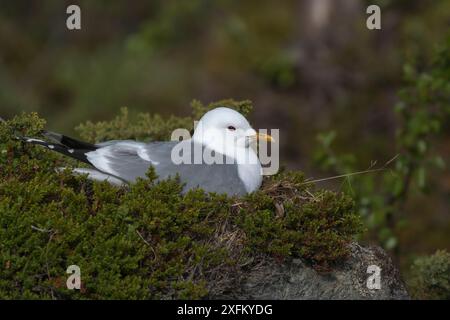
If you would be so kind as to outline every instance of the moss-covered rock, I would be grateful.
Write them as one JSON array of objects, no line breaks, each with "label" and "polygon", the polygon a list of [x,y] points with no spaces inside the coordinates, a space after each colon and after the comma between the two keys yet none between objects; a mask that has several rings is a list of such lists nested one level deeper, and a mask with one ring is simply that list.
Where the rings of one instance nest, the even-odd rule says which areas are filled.
[{"label": "moss-covered rock", "polygon": [[[349,257],[337,265],[329,272],[325,273],[316,271],[301,259],[289,259],[282,263],[278,263],[273,259],[265,259],[250,267],[244,280],[231,290],[210,298],[248,300],[265,300],[269,299],[280,300],[310,300],[314,299],[323,300],[401,300],[410,299],[399,273],[388,254],[382,248],[374,246],[363,247],[353,242],[349,247],[350,251]],[[373,284],[371,278],[375,273],[367,271],[369,266],[377,266],[379,270],[379,288],[374,288],[367,284]]]},{"label": "moss-covered rock", "polygon": [[[0,125],[0,298],[123,299],[197,298],[217,295],[232,287],[243,275],[245,270],[263,259],[273,259],[280,262],[287,258],[299,258],[316,269],[328,270],[349,255],[348,243],[363,229],[360,219],[354,212],[352,200],[343,195],[324,190],[318,190],[306,183],[301,172],[287,172],[265,179],[261,190],[242,198],[229,198],[224,195],[208,194],[199,189],[182,194],[182,187],[176,179],[156,183],[154,171],[149,170],[148,177],[128,187],[117,188],[106,183],[88,181],[84,176],[72,176],[70,168],[75,162],[38,146],[25,144],[14,138],[14,132],[29,136],[37,136],[46,123],[35,114],[24,114]],[[91,141],[132,138],[167,139],[168,132],[181,125],[192,126],[191,118],[180,119],[173,117],[166,123],[159,116],[141,115],[132,123],[125,112],[111,123],[87,124],[79,127],[82,136]],[[81,268],[82,290],[67,290],[67,267],[74,264]],[[249,112],[250,103],[227,100],[207,106],[194,102],[194,114],[221,104]],[[70,167],[65,171],[57,173],[55,167]]]}]

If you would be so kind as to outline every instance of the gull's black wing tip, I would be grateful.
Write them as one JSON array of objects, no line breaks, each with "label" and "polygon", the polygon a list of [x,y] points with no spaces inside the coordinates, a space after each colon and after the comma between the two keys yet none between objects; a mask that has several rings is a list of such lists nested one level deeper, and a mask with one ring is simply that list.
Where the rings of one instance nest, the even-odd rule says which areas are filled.
[{"label": "gull's black wing tip", "polygon": [[86,153],[87,153],[93,150],[81,149],[75,149],[59,143],[51,143],[40,139],[20,136],[17,136],[16,138],[26,143],[37,145],[39,145],[48,149],[62,154],[66,156],[70,157],[88,164],[92,165],[87,158]]},{"label": "gull's black wing tip", "polygon": [[74,139],[65,135],[50,131],[43,130],[42,133],[45,137],[49,139],[65,146],[68,148],[75,149],[79,149],[83,150],[94,151],[98,149],[98,146],[97,146],[93,144]]}]

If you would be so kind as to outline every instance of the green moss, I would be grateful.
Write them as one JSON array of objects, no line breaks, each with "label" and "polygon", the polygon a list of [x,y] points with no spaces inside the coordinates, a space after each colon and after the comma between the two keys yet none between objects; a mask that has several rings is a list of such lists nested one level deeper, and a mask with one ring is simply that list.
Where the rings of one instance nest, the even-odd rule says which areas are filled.
[{"label": "green moss", "polygon": [[[181,195],[182,187],[176,178],[156,183],[154,170],[149,170],[148,179],[142,179],[128,188],[118,188],[105,183],[88,181],[84,176],[72,176],[69,169],[57,174],[54,167],[75,165],[74,162],[38,146],[28,145],[13,138],[14,130],[29,136],[36,136],[46,123],[35,114],[25,114],[0,125],[0,298],[79,299],[123,299],[200,298],[226,290],[243,277],[246,267],[263,259],[275,258],[279,261],[292,257],[298,257],[320,269],[329,269],[349,253],[346,245],[362,228],[359,217],[354,213],[352,200],[343,195],[324,190],[316,190],[310,185],[305,185],[302,173],[286,172],[266,179],[261,190],[242,198],[232,198],[196,190]],[[171,118],[167,125],[160,117],[141,114],[135,122],[130,121],[125,111],[117,119],[109,123],[80,125],[81,135],[91,141],[119,138],[135,138],[166,139],[169,130],[182,124],[191,125],[191,118]],[[250,103],[229,100],[206,106],[194,101],[193,118],[208,109],[221,105],[231,106],[247,113],[251,108]],[[67,267],[73,263],[81,268],[82,290],[66,289]],[[154,120],[157,127],[150,130]]]},{"label": "green moss", "polygon": [[450,254],[445,250],[439,250],[432,255],[423,257],[416,259],[412,267],[412,275],[410,279],[409,284],[413,297],[420,299],[437,299],[450,300]]}]

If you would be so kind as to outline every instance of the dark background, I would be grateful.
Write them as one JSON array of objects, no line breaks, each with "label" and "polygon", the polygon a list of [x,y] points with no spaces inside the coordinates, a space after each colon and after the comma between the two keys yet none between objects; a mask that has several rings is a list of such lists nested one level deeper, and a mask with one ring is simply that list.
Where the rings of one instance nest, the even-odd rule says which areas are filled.
[{"label": "dark background", "polygon": [[[398,0],[370,1],[356,0],[216,1],[204,0],[176,1],[168,0],[146,1],[10,1],[0,0],[0,116],[8,118],[21,112],[36,111],[47,120],[50,129],[76,135],[74,129],[80,122],[112,119],[121,107],[127,106],[132,114],[140,111],[183,116],[190,113],[190,103],[194,98],[206,103],[227,98],[250,99],[255,107],[250,119],[255,128],[281,128],[281,163],[290,168],[303,170],[308,178],[333,175],[334,171],[323,172],[313,160],[319,132],[334,130],[337,134],[336,151],[353,154],[357,168],[366,169],[373,160],[386,161],[396,154],[394,140],[397,123],[394,107],[398,99],[397,93],[403,82],[403,67],[406,61],[413,61],[420,67],[429,61],[434,49],[448,34],[450,22],[450,0]],[[404,271],[417,255],[433,253],[436,249],[450,248],[450,175],[448,169],[431,173],[432,186],[427,193],[418,193],[410,197],[404,210],[408,225],[396,232],[401,252],[396,258]],[[66,27],[66,9],[69,4],[80,4],[82,16],[82,31],[69,31]],[[378,4],[382,9],[382,30],[367,30],[365,8],[370,4]],[[434,148],[445,159],[450,159],[449,126],[434,140]],[[341,181],[324,185],[339,190]],[[362,241],[377,243],[368,237]]]}]

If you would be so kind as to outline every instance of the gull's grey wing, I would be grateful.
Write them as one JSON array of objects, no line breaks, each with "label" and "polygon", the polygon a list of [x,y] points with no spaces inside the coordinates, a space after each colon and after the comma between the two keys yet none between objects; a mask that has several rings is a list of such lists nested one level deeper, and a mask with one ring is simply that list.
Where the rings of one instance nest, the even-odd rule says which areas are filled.
[{"label": "gull's grey wing", "polygon": [[115,176],[130,182],[134,181],[139,177],[144,177],[151,163],[140,156],[139,150],[142,149],[142,144],[132,141],[117,141],[106,144],[102,147],[98,144],[99,148],[97,150],[86,153],[86,156],[88,160],[94,167],[102,172]]},{"label": "gull's grey wing", "polygon": [[[200,187],[208,192],[225,193],[229,195],[243,195],[247,193],[245,186],[239,176],[237,164],[232,161],[227,164],[226,158],[222,155],[217,155],[223,159],[221,163],[206,164],[203,160],[202,163],[195,163],[194,153],[196,149],[203,154],[208,152],[213,155],[214,152],[200,145],[187,140],[182,142],[162,142],[147,144],[145,148],[149,157],[154,163],[154,167],[159,179],[166,179],[169,177],[173,177],[177,174],[179,175],[181,182],[185,184],[185,190]],[[190,159],[190,162],[184,163],[179,163],[172,158],[177,155],[172,155],[172,151],[175,146],[180,150],[183,150],[181,154],[185,160]]]},{"label": "gull's grey wing", "polygon": [[[87,175],[89,179],[99,181],[105,181],[110,183],[111,184],[118,186],[126,185],[126,182],[118,178],[101,172],[95,169],[89,168],[74,168],[73,171],[74,174],[84,175],[85,174]],[[64,168],[59,168],[56,170],[60,171],[66,169]]]},{"label": "gull's grey wing", "polygon": [[[105,146],[94,151],[87,153],[88,160],[99,170],[130,182],[134,181],[139,177],[144,177],[150,166],[154,167],[160,181],[177,175],[179,175],[181,182],[185,184],[184,191],[199,187],[209,192],[225,193],[229,195],[242,195],[247,193],[245,187],[238,174],[237,164],[226,164],[224,159],[223,164],[194,164],[194,144],[190,141],[184,141],[180,143],[187,148],[183,148],[187,154],[182,152],[186,159],[191,159],[191,163],[177,163],[172,160],[172,149],[180,142],[163,142],[141,143],[133,141],[120,141],[116,142],[103,144]],[[201,152],[205,151],[204,147],[200,146],[197,150]]]}]

